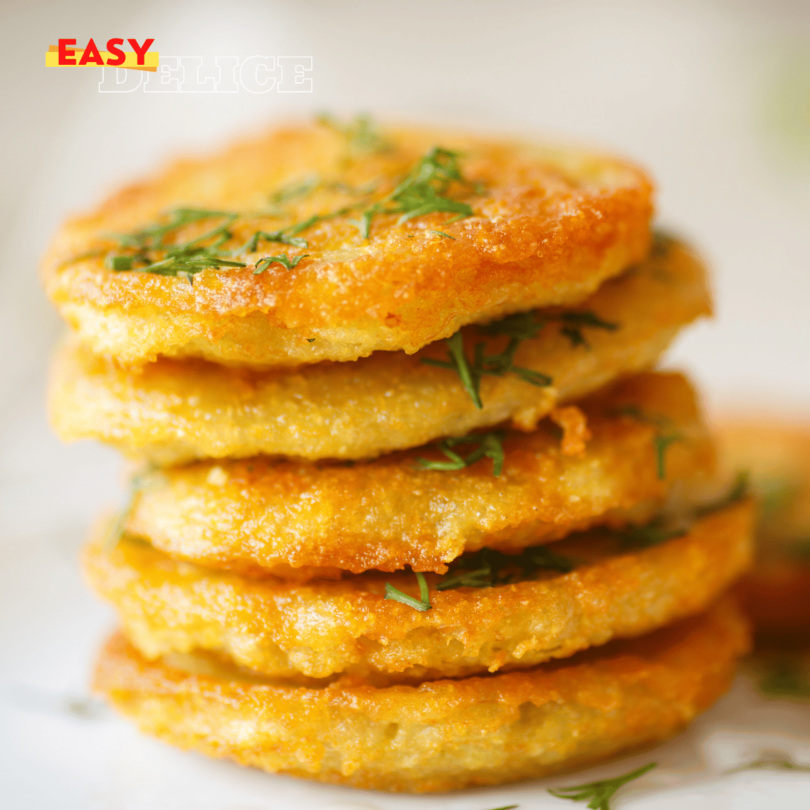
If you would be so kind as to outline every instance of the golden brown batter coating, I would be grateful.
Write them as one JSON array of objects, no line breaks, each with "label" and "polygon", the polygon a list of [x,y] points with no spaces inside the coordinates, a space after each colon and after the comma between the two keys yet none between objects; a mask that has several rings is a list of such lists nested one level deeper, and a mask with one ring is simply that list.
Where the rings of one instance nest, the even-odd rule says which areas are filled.
[{"label": "golden brown batter coating", "polygon": [[[127,187],[90,213],[70,220],[57,236],[42,266],[47,293],[90,348],[133,364],[153,360],[157,355],[206,358],[217,362],[261,367],[356,359],[382,349],[414,352],[427,343],[450,336],[466,323],[485,322],[512,312],[582,300],[603,281],[643,258],[649,248],[652,187],[645,173],[622,160],[570,147],[558,148],[474,137],[454,132],[395,128],[383,133],[388,148],[347,151],[347,140],[332,128],[316,124],[284,127],[205,159],[181,161],[147,181]],[[137,249],[119,245],[114,234],[132,234],[141,229],[174,221],[169,211],[185,206],[241,215],[232,223],[225,215],[190,223],[167,234],[168,245],[193,240],[225,223],[231,236],[219,249],[227,259],[248,265],[204,270],[191,283],[183,277],[107,269],[114,256],[133,257]],[[436,147],[463,152],[456,160],[462,181],[428,185],[441,198],[469,206],[473,214],[451,223],[456,211],[424,214],[400,223],[400,213],[379,213],[372,218],[369,239],[361,233],[363,212],[381,201]],[[255,275],[260,258],[279,255],[302,260],[291,270],[277,262]],[[253,234],[284,231],[288,244],[264,239],[251,251]],[[310,217],[348,209],[299,230]],[[450,175],[457,168],[439,156]],[[397,208],[396,200],[387,200],[383,209]],[[159,250],[150,259],[164,259]]]},{"label": "golden brown batter coating", "polygon": [[[503,467],[496,477],[493,461],[486,458],[459,470],[422,469],[419,463],[447,460],[433,445],[357,464],[293,462],[256,458],[239,461],[206,462],[140,474],[125,524],[128,533],[148,538],[156,547],[172,555],[208,566],[228,568],[256,575],[271,573],[305,580],[309,569],[337,568],[357,573],[369,569],[396,571],[411,565],[415,570],[443,572],[447,564],[464,552],[486,547],[509,551],[555,540],[590,525],[641,522],[652,516],[672,493],[675,482],[701,480],[713,473],[714,447],[702,421],[695,395],[685,378],[677,374],[648,374],[626,380],[579,403],[592,437],[581,454],[566,454],[557,426],[547,419],[534,433],[502,433]],[[664,470],[659,470],[656,438],[663,433],[680,437],[664,451]]]},{"label": "golden brown batter coating", "polygon": [[[509,419],[520,430],[530,430],[559,403],[581,398],[615,379],[651,367],[681,327],[712,310],[703,265],[689,249],[669,241],[637,270],[605,284],[575,312],[591,312],[618,329],[584,328],[582,332],[590,347],[572,344],[556,321],[547,324],[537,337],[520,343],[513,363],[552,376],[552,386],[536,387],[514,374],[481,378],[482,410],[477,409],[454,371],[423,364],[422,359],[447,359],[447,346],[443,341],[410,357],[400,352],[376,354],[355,363],[323,363],[298,371],[254,373],[201,362],[160,360],[135,373],[94,356],[74,344],[66,347],[57,359],[51,389],[51,415],[55,429],[64,440],[95,438],[110,443],[130,456],[145,458],[163,466],[206,457],[220,458],[275,454],[307,458],[364,458],[397,449],[418,446],[441,436],[456,436]],[[487,343],[487,355],[502,351],[509,338],[485,335],[472,328],[465,330],[468,358],[479,341]]]},{"label": "golden brown batter coating", "polygon": [[785,637],[810,636],[810,424],[760,416],[756,417],[730,419],[721,423],[718,432],[725,465],[732,471],[748,471],[758,504],[757,552],[755,565],[740,585],[744,605],[760,635]]},{"label": "golden brown batter coating", "polygon": [[727,690],[735,671],[737,658],[748,649],[746,622],[733,606],[724,602],[703,615],[651,635],[586,652],[570,660],[523,672],[378,688],[351,678],[320,689],[252,681],[231,670],[189,673],[193,660],[148,663],[118,635],[105,646],[96,670],[95,686],[143,730],[172,744],[270,771],[357,787],[406,792],[444,791],[536,777],[598,761],[623,751],[663,740],[678,732]]},{"label": "golden brown batter coating", "polygon": [[343,673],[424,679],[530,666],[619,638],[639,635],[704,610],[750,565],[752,509],[748,500],[694,521],[688,533],[648,548],[634,549],[622,537],[593,531],[554,544],[554,562],[577,566],[568,574],[545,568],[527,576],[515,569],[516,582],[483,588],[470,587],[436,590],[444,578],[428,576],[430,609],[422,612],[384,597],[386,582],[410,595],[419,595],[414,576],[406,572],[350,576],[341,581],[315,581],[305,586],[273,580],[256,581],[171,560],[148,544],[125,538],[110,552],[97,542],[85,549],[85,572],[93,588],[116,607],[127,638],[148,658],[206,650],[229,657],[238,664],[270,676],[323,678]]}]

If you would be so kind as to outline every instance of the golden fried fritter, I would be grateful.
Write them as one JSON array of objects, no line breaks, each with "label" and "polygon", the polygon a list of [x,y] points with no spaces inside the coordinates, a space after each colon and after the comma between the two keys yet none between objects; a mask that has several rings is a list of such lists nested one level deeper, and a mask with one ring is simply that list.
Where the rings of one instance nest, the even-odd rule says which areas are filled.
[{"label": "golden fried fritter", "polygon": [[[238,664],[270,676],[323,678],[345,672],[360,675],[379,673],[422,679],[532,666],[554,658],[562,658],[617,637],[637,636],[706,609],[750,564],[752,507],[748,500],[696,520],[686,534],[646,548],[634,549],[625,536],[593,531],[556,543],[551,558],[537,557],[541,563],[575,569],[566,574],[547,567],[533,571],[531,551],[518,558],[489,553],[462,557],[457,571],[441,578],[428,576],[430,609],[423,612],[385,597],[385,583],[418,598],[418,586],[412,573],[356,575],[338,582],[318,581],[305,585],[269,580],[256,581],[171,560],[148,544],[125,538],[109,552],[97,541],[85,550],[85,571],[93,588],[116,607],[126,635],[147,658],[205,650],[228,656]],[[477,582],[487,564],[504,583],[486,587],[460,587],[440,590],[442,583]]]},{"label": "golden fried fritter", "polygon": [[[643,258],[649,248],[652,187],[645,173],[622,160],[570,147],[559,148],[480,138],[448,131],[393,129],[384,133],[385,146],[347,154],[347,139],[335,129],[318,125],[287,126],[206,159],[181,161],[148,181],[125,188],[93,212],[69,221],[55,239],[42,267],[47,293],[89,347],[132,364],[152,360],[158,355],[205,358],[222,363],[261,367],[357,359],[378,350],[414,351],[469,324],[491,320],[513,312],[583,300],[603,281]],[[134,271],[166,258],[165,246],[186,244],[210,232],[211,236],[186,247],[185,262],[170,261],[154,269],[171,273],[200,261],[199,248],[215,244],[218,258],[247,265],[204,269],[190,282],[186,277]],[[288,267],[277,261],[264,268],[260,258],[283,256]],[[363,214],[371,210],[369,235],[364,237]],[[396,186],[414,171],[409,189]],[[220,214],[199,220],[199,209]],[[461,156],[431,149],[462,150]]]},{"label": "golden fried fritter", "polygon": [[[189,466],[146,472],[138,476],[124,526],[130,534],[145,537],[168,554],[209,566],[228,568],[255,575],[266,574],[304,579],[312,573],[323,576],[327,567],[359,572],[370,569],[397,571],[408,565],[419,571],[445,572],[447,564],[464,552],[486,547],[509,551],[558,539],[574,531],[598,524],[622,525],[649,519],[672,493],[674,484],[708,478],[714,470],[714,447],[703,423],[693,390],[680,374],[650,374],[628,379],[579,403],[591,437],[582,453],[567,456],[556,425],[547,419],[534,433],[502,433],[503,467],[496,477],[494,462],[486,457],[460,470],[422,469],[422,463],[448,463],[444,455],[433,445],[358,464],[293,462],[257,458],[235,461],[199,462]],[[680,437],[666,449],[661,470],[655,440],[663,433]],[[454,448],[467,457],[466,445]]]},{"label": "golden fried fritter", "polygon": [[718,433],[726,466],[733,470],[749,471],[753,490],[758,502],[757,559],[754,567],[741,584],[743,603],[759,633],[765,636],[781,636],[810,635],[810,424],[788,423],[782,419],[758,417],[721,422]]},{"label": "golden fried fritter", "polygon": [[408,792],[442,791],[535,777],[583,765],[672,736],[726,691],[734,674],[737,658],[748,649],[747,627],[738,610],[724,602],[705,615],[629,642],[617,642],[561,663],[550,664],[525,672],[377,688],[356,679],[342,680],[321,689],[248,679],[232,669],[214,670],[187,657],[174,657],[171,663],[146,661],[118,635],[105,646],[96,670],[95,686],[143,730],[172,744],[270,771],[363,788]]},{"label": "golden fried fritter", "polygon": [[[536,337],[521,341],[512,363],[553,378],[550,387],[536,387],[514,373],[481,378],[482,409],[477,409],[455,371],[423,364],[424,359],[447,360],[447,345],[442,341],[410,357],[400,352],[376,354],[354,363],[323,363],[298,371],[253,373],[202,362],[160,360],[134,373],[95,356],[75,344],[66,346],[56,361],[50,394],[52,422],[58,434],[66,440],[94,438],[108,442],[132,457],[142,457],[162,465],[209,457],[217,458],[277,454],[307,458],[364,458],[510,420],[520,430],[530,430],[559,403],[577,399],[620,377],[652,366],[682,326],[711,311],[703,264],[684,246],[669,241],[639,269],[604,285],[574,313],[590,312],[617,328],[581,327],[585,346],[563,333],[566,323],[549,322]],[[489,335],[472,328],[465,330],[466,354],[471,360],[475,343],[484,342],[487,356],[503,352],[510,338]],[[541,312],[538,317],[564,317],[564,313]]]}]

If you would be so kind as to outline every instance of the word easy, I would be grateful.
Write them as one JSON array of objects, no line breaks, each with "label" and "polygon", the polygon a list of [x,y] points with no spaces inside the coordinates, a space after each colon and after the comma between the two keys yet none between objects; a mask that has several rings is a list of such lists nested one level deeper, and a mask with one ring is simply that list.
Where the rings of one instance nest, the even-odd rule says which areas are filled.
[{"label": "word easy", "polygon": [[[102,54],[91,37],[84,50],[70,47],[76,45],[76,39],[60,39],[58,41],[58,56],[57,65],[62,66],[79,66],[94,65],[115,67],[123,65],[126,60],[126,53],[118,47],[125,41],[121,38],[110,38],[106,44],[106,51]],[[146,54],[154,42],[154,38],[146,39],[141,45],[134,37],[126,40],[136,55],[137,66],[144,66]],[[77,62],[76,55],[77,50],[82,50],[81,55]]]}]

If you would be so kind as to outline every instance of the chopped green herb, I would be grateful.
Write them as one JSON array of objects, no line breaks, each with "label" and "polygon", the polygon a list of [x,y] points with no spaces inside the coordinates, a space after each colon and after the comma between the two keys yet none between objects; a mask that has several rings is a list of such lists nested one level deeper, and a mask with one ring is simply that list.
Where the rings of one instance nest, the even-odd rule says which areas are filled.
[{"label": "chopped green herb", "polygon": [[662,258],[667,255],[677,241],[673,234],[661,228],[657,228],[653,230],[651,254],[654,258]]},{"label": "chopped green herb", "polygon": [[305,339],[309,342],[311,343],[315,342],[316,339],[314,338]]},{"label": "chopped green herb", "polygon": [[301,222],[288,227],[279,232],[289,237],[293,237],[321,222],[336,218],[356,209],[360,205],[350,205],[325,214],[315,214],[306,219]]},{"label": "chopped green herb", "polygon": [[659,434],[654,437],[653,441],[656,454],[657,472],[657,477],[663,480],[666,476],[666,451],[671,444],[682,440],[682,436],[677,433],[672,433],[668,434]]},{"label": "chopped green herb", "polygon": [[561,332],[569,341],[572,347],[584,346],[587,350],[591,348],[583,333],[583,328],[597,328],[608,331],[615,331],[619,328],[619,324],[603,320],[591,311],[582,311],[580,312],[565,312],[553,319],[562,322]]},{"label": "chopped green herb", "polygon": [[509,555],[499,551],[487,548],[471,553],[465,554],[453,561],[448,567],[448,571],[436,585],[436,590],[440,591],[464,587],[484,588],[507,584],[528,579],[542,569],[551,569],[565,574],[575,569],[575,562],[550,550],[546,545],[526,549],[516,555]]},{"label": "chopped green herb", "polygon": [[435,147],[419,160],[408,176],[388,195],[365,210],[356,224],[364,238],[370,238],[371,223],[377,214],[399,214],[398,225],[417,217],[439,212],[457,214],[449,222],[471,216],[475,213],[469,204],[445,196],[454,181],[482,194],[482,187],[469,181],[463,177],[458,165],[460,153],[438,147]]},{"label": "chopped green herb", "polygon": [[437,230],[433,230],[429,232],[439,235],[441,237],[448,238],[455,241],[457,239],[456,238],[445,232]]},{"label": "chopped green herb", "polygon": [[115,271],[127,271],[132,270],[134,264],[137,260],[137,256],[125,255],[110,255],[107,259],[106,263],[108,268]]},{"label": "chopped green herb", "polygon": [[280,264],[288,270],[295,268],[303,258],[307,258],[309,254],[298,255],[291,259],[285,254],[279,254],[281,255],[264,257],[257,262],[255,267],[254,274],[259,274],[263,272],[273,264]]},{"label": "chopped green herb", "polygon": [[758,684],[761,692],[767,696],[777,698],[810,699],[810,681],[800,656],[784,654],[768,662]]},{"label": "chopped green herb", "polygon": [[304,198],[317,189],[320,184],[320,180],[315,174],[303,180],[289,184],[281,187],[269,195],[269,200],[273,205],[280,206]]},{"label": "chopped green herb", "polygon": [[[114,236],[122,249],[131,248],[136,251],[131,254],[111,254],[107,257],[106,266],[115,272],[132,271],[144,272],[168,276],[182,276],[191,282],[194,275],[207,268],[220,267],[246,267],[244,263],[225,258],[232,254],[221,249],[222,245],[232,237],[229,228],[240,215],[231,212],[189,208],[178,208],[169,213],[170,221],[164,224],[155,224],[127,234]],[[226,220],[216,227],[189,241],[167,245],[165,240],[169,235],[190,224],[213,218]],[[157,252],[165,254],[161,260],[156,257]],[[203,245],[210,240],[214,240],[211,244]]]},{"label": "chopped green herb", "polygon": [[628,526],[616,532],[623,545],[630,548],[647,548],[659,545],[667,541],[684,535],[688,533],[688,527],[668,525],[664,519],[658,518],[645,525],[639,526]]},{"label": "chopped green herb", "polygon": [[787,478],[768,478],[757,478],[754,486],[758,499],[758,505],[762,523],[766,523],[770,519],[784,511],[799,494],[801,487],[797,481]]},{"label": "chopped green herb", "polygon": [[749,770],[776,770],[793,771],[810,773],[810,764],[804,765],[798,764],[788,755],[780,751],[766,751],[761,753],[760,758],[733,768],[724,773],[731,774]]},{"label": "chopped green herb", "polygon": [[380,185],[379,181],[372,181],[361,186],[352,186],[344,182],[338,181],[325,183],[324,187],[330,190],[341,192],[350,196],[361,197],[366,197],[373,193]]},{"label": "chopped green herb", "polygon": [[[528,383],[541,387],[550,385],[553,381],[549,376],[533,370],[513,365],[513,358],[521,341],[526,338],[518,337],[511,337],[505,350],[498,354],[485,356],[485,343],[478,343],[475,347],[472,365],[465,355],[461,331],[446,340],[450,356],[449,362],[425,358],[420,361],[425,364],[456,371],[465,389],[478,409],[483,408],[480,392],[480,378],[485,375],[499,377],[511,372]],[[498,328],[501,321],[483,328],[491,330]],[[514,320],[509,328],[516,328]]]},{"label": "chopped green herb", "polygon": [[625,406],[616,410],[617,414],[629,417],[656,427],[656,432],[653,438],[653,444],[656,457],[657,477],[662,480],[666,477],[666,452],[670,445],[676,442],[685,440],[683,436],[672,428],[672,421],[663,415],[644,413],[635,406]]},{"label": "chopped green herb", "polygon": [[119,543],[124,533],[126,525],[133,511],[137,495],[149,485],[149,475],[158,468],[150,465],[139,474],[134,476],[131,481],[129,494],[125,506],[118,514],[104,541],[103,546],[105,552],[110,553]]},{"label": "chopped green herb", "polygon": [[588,802],[587,807],[591,810],[610,810],[610,800],[619,789],[629,782],[639,778],[656,767],[658,763],[651,763],[627,774],[613,779],[602,780],[568,788],[552,789],[547,791],[556,797],[581,802]]},{"label": "chopped green herb", "polygon": [[[485,434],[472,434],[462,437],[454,437],[448,438],[438,443],[437,447],[448,460],[444,461],[433,461],[421,458],[417,460],[417,465],[420,469],[435,470],[457,470],[470,466],[485,457],[493,460],[493,473],[496,477],[500,475],[504,463],[503,432],[493,432]],[[470,443],[479,444],[465,459],[451,448]]]},{"label": "chopped green herb", "polygon": [[238,218],[238,214],[232,212],[181,207],[169,212],[170,219],[168,223],[151,225],[127,234],[119,234],[113,236],[122,247],[130,247],[140,249],[158,250],[165,247],[164,238],[173,232],[190,224],[212,218],[226,218],[225,223],[186,244],[191,245],[212,237],[218,235]]},{"label": "chopped green herb", "polygon": [[470,396],[478,409],[482,409],[483,405],[479,394],[480,380],[477,375],[473,375],[464,350],[462,333],[459,331],[446,340],[451,360],[447,361],[439,361],[424,357],[421,362],[428,365],[455,370],[458,375],[464,388]]},{"label": "chopped green herb", "polygon": [[309,247],[305,239],[289,235],[283,229],[271,232],[259,231],[255,232],[251,238],[238,252],[245,252],[252,253],[257,251],[259,246],[262,241],[272,242],[285,244],[296,247],[303,248]]},{"label": "chopped green herb", "polygon": [[344,137],[347,151],[351,157],[359,156],[390,151],[392,143],[382,135],[369,115],[358,115],[348,123],[344,124],[328,113],[321,113],[316,118],[317,122],[331,129]]},{"label": "chopped green herb", "polygon": [[545,325],[543,320],[538,321],[534,312],[527,312],[510,315],[484,326],[479,327],[480,331],[492,335],[505,335],[520,341],[536,338]]},{"label": "chopped green herb", "polygon": [[736,477],[728,493],[714,501],[691,511],[690,514],[678,518],[659,516],[642,526],[627,526],[612,533],[620,539],[623,546],[631,548],[647,548],[659,545],[669,540],[685,535],[690,531],[693,519],[704,517],[726,508],[744,498],[748,491],[748,474],[741,474]]},{"label": "chopped green herb", "polygon": [[419,611],[423,612],[431,609],[428,586],[425,578],[423,574],[419,572],[414,572],[419,586],[420,594],[420,599],[409,596],[388,583],[385,583],[385,599],[399,602]]},{"label": "chopped green herb", "polygon": [[603,320],[591,311],[571,311],[558,314],[545,313],[539,318],[537,312],[520,313],[508,316],[484,327],[480,327],[481,331],[490,334],[504,334],[522,340],[535,338],[547,322],[558,322],[562,324],[561,333],[567,337],[573,347],[582,346],[591,348],[582,330],[586,328],[598,328],[612,332],[619,328],[619,324]]}]

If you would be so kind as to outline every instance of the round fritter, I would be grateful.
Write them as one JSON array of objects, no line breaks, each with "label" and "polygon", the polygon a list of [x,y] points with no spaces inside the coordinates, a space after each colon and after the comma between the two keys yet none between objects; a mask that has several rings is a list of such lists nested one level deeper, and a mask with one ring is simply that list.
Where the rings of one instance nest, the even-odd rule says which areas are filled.
[{"label": "round fritter", "polygon": [[740,585],[744,603],[759,633],[770,636],[810,635],[810,423],[790,423],[778,418],[747,418],[739,418],[721,423],[718,431],[725,465],[732,471],[747,471],[758,503],[757,557],[755,566]]},{"label": "round fritter", "polygon": [[[553,147],[482,138],[446,131],[392,128],[360,150],[352,149],[353,138],[333,127],[316,124],[284,127],[206,159],[181,161],[149,180],[126,188],[87,215],[71,219],[58,234],[43,264],[47,294],[89,347],[133,364],[161,355],[205,358],[222,363],[261,367],[357,359],[380,349],[413,352],[469,323],[484,322],[512,312],[579,301],[605,280],[643,258],[649,248],[652,186],[644,172],[621,160],[573,147]],[[212,256],[226,264],[197,271]]]},{"label": "round fritter", "polygon": [[237,672],[183,656],[150,664],[118,635],[105,646],[96,670],[95,686],[144,731],[172,744],[270,771],[363,788],[408,792],[444,791],[536,777],[586,764],[673,736],[728,689],[739,657],[748,647],[746,622],[733,606],[724,602],[705,615],[631,641],[618,642],[567,661],[522,672],[377,688],[358,679],[347,679],[319,689],[250,679]]},{"label": "round fritter", "polygon": [[[634,535],[592,531],[571,537],[547,549],[535,547],[516,557],[490,552],[462,556],[444,577],[427,576],[429,610],[420,610],[386,597],[386,584],[420,600],[418,582],[409,573],[355,575],[340,581],[317,581],[303,585],[271,580],[258,581],[174,561],[148,544],[124,538],[110,551],[93,542],[85,551],[85,570],[92,587],[117,608],[126,635],[147,658],[205,650],[229,657],[238,664],[269,676],[324,678],[340,673],[397,675],[409,680],[527,667],[622,637],[639,635],[706,609],[750,564],[752,504],[747,500],[695,520],[684,534],[647,547]],[[484,582],[494,583],[487,587],[470,587]],[[659,539],[654,528],[648,537]]]},{"label": "round fritter", "polygon": [[[235,461],[199,462],[189,466],[146,472],[137,477],[123,527],[131,534],[148,538],[156,547],[172,555],[209,566],[302,579],[331,567],[357,573],[371,569],[397,571],[409,565],[418,571],[444,572],[447,564],[464,552],[487,547],[508,551],[558,539],[579,529],[598,524],[622,525],[649,519],[672,493],[674,485],[708,478],[714,470],[714,447],[702,420],[693,390],[681,375],[651,373],[628,379],[565,410],[560,416],[578,416],[579,431],[560,439],[560,428],[549,418],[533,433],[472,434],[470,443],[447,449],[465,459],[487,447],[496,459],[483,458],[461,469],[423,469],[424,464],[453,465],[437,446],[428,446],[363,463],[282,461],[259,458]],[[660,451],[661,437],[678,438]]]},{"label": "round fritter", "polygon": [[[559,403],[580,398],[617,378],[652,366],[681,327],[711,310],[703,266],[690,250],[668,239],[639,269],[608,283],[576,310],[539,312],[529,323],[504,322],[500,327],[524,335],[535,331],[541,318],[549,321],[535,337],[520,341],[512,361],[514,366],[551,377],[553,384],[540,388],[512,371],[501,376],[484,375],[479,382],[483,408],[478,409],[454,370],[427,365],[422,360],[447,361],[448,346],[442,341],[410,357],[401,352],[379,353],[354,363],[321,363],[301,371],[247,372],[200,361],[160,360],[135,372],[95,356],[74,343],[66,346],[56,361],[50,393],[52,423],[63,439],[96,438],[110,443],[128,455],[167,465],[199,458],[249,457],[259,454],[278,454],[311,459],[330,458],[356,459],[420,445],[439,437],[459,435],[509,419],[520,430],[530,430]],[[511,339],[470,328],[464,330],[467,360],[474,363],[474,347],[483,342],[486,357],[502,356]],[[610,328],[593,325],[592,316]]]}]

